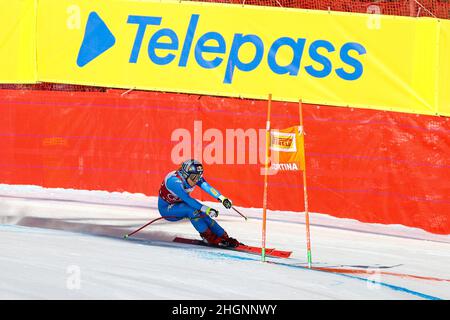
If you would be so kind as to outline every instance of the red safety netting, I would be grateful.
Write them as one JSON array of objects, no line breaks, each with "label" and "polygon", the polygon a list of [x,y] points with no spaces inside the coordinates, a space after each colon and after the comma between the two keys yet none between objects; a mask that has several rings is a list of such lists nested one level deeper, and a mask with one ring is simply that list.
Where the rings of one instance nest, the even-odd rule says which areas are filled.
[{"label": "red safety netting", "polygon": [[80,85],[65,84],[51,83],[38,83],[36,84],[0,84],[0,89],[11,90],[37,90],[60,91],[70,91],[81,92],[79,91],[88,92],[106,92],[107,88],[100,87],[96,87]]},{"label": "red safety netting", "polygon": [[356,0],[266,0],[196,0],[195,1],[239,4],[267,6],[275,6],[279,7],[337,11],[364,13],[375,13],[389,15],[409,16],[418,17],[433,17],[450,19],[450,2],[446,0],[400,0],[378,1]]},{"label": "red safety netting", "polygon": [[[133,92],[125,94],[123,89],[106,92],[65,92],[0,90],[0,183],[89,190],[124,191],[156,196],[163,177],[181,162],[176,157],[199,157],[205,165],[205,177],[210,183],[241,207],[261,207],[264,182],[260,171],[263,167],[267,102],[191,95],[144,92]],[[370,110],[308,105],[304,105],[305,145],[310,211],[372,223],[397,224],[420,228],[435,233],[450,234],[450,134],[450,118],[417,115]],[[268,208],[300,212],[304,210],[302,177],[299,172],[287,171],[269,177]],[[274,102],[272,108],[272,127],[281,129],[298,123],[298,104]],[[213,200],[196,189],[194,196],[207,200]],[[180,148],[183,140],[187,145],[187,149]],[[244,131],[249,136],[243,140]]]}]

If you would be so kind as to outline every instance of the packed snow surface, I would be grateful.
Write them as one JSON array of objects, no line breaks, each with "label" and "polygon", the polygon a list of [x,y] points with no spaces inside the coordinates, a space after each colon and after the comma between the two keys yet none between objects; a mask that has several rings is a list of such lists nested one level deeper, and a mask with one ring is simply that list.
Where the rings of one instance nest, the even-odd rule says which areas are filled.
[{"label": "packed snow surface", "polygon": [[[306,259],[306,236],[303,212],[268,211],[267,234],[267,246],[294,252],[289,259],[268,259],[264,264],[259,256],[228,250],[174,243],[173,238],[177,236],[200,239],[189,221],[171,222],[159,220],[125,241],[123,236],[159,216],[156,205],[156,198],[137,194],[40,188],[36,186],[22,186],[0,185],[0,299],[243,299],[450,299],[450,236],[430,234],[422,230],[396,225],[367,224],[348,219],[340,219],[317,213],[310,213],[313,268],[309,270]],[[217,220],[230,235],[249,245],[261,246],[261,209],[236,207],[250,218],[246,221],[235,212],[221,207],[221,203],[205,202],[221,211]]]}]

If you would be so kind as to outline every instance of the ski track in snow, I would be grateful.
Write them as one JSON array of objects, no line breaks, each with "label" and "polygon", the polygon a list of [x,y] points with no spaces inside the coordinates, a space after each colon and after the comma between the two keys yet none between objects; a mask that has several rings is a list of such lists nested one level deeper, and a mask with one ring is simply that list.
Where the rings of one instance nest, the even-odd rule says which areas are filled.
[{"label": "ski track in snow", "polygon": [[[367,224],[348,219],[339,219],[321,214],[311,213],[311,231],[313,270],[307,268],[304,218],[302,213],[268,211],[267,246],[294,251],[290,259],[267,258],[268,263],[262,263],[259,256],[233,251],[170,242],[176,236],[199,238],[189,221],[174,222],[158,221],[125,241],[121,236],[134,230],[159,215],[156,208],[156,198],[137,194],[55,189],[49,189],[33,186],[18,186],[0,185],[0,299],[258,299],[450,299],[450,236],[429,234],[422,230],[395,225]],[[218,221],[232,236],[249,245],[261,245],[261,210],[240,208],[250,219],[246,221],[232,211],[228,211],[216,203],[204,202],[220,210]]]}]

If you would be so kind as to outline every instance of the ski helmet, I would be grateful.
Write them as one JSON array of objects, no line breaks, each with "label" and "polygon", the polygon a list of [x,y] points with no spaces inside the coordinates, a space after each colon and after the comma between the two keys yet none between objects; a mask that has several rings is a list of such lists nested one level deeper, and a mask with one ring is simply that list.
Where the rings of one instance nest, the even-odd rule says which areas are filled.
[{"label": "ski helmet", "polygon": [[193,181],[197,181],[202,177],[203,173],[203,165],[198,161],[194,159],[190,159],[183,162],[179,171],[182,177],[187,180],[190,177]]}]

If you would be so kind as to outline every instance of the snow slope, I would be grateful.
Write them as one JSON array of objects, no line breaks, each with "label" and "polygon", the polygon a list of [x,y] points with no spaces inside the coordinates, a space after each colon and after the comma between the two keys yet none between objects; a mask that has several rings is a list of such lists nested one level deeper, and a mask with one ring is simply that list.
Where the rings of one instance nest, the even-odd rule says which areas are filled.
[{"label": "snow slope", "polygon": [[[51,189],[29,186],[16,186],[0,185],[0,299],[257,299],[450,299],[450,236],[433,235],[418,229],[362,223],[347,219],[338,219],[322,214],[311,214],[313,268],[326,268],[311,270],[306,268],[305,230],[303,214],[269,211],[267,246],[294,251],[290,259],[269,259],[268,263],[260,263],[260,257],[237,252],[175,243],[170,241],[176,236],[199,238],[189,221],[171,222],[160,220],[127,240],[122,239],[123,235],[132,231],[159,215],[156,208],[156,198],[137,194]],[[219,203],[209,203],[221,211],[218,221],[231,235],[250,245],[261,245],[261,210],[239,208],[251,218],[246,221],[232,211],[223,209]]]}]

